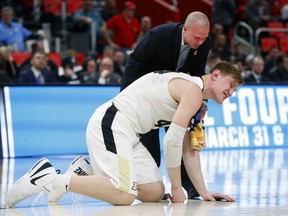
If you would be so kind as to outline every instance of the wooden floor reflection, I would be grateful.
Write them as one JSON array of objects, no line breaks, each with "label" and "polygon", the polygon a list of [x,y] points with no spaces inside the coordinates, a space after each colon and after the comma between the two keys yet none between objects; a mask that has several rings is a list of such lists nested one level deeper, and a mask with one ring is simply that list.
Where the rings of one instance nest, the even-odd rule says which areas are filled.
[{"label": "wooden floor reflection", "polygon": [[[2,161],[1,171],[1,204],[0,215],[33,216],[59,215],[63,216],[94,215],[103,215],[107,216],[111,215],[122,216],[126,215],[140,216],[144,215],[167,216],[198,215],[196,216],[217,215],[288,215],[288,149],[282,148],[277,149],[228,150],[207,150],[202,152],[202,169],[207,186],[210,191],[228,194],[237,199],[236,203],[219,202],[208,202],[200,200],[190,200],[183,204],[172,204],[168,201],[163,201],[159,203],[142,203],[137,201],[131,206],[114,206],[100,201],[70,193],[66,194],[56,205],[47,205],[47,195],[43,196],[42,200],[39,200],[36,206],[29,207],[36,196],[33,196],[15,206],[13,209],[5,209],[6,203],[6,192],[13,182],[30,169],[30,168],[38,158],[24,158],[13,160],[6,159]],[[73,159],[73,155],[64,157],[48,157],[54,166],[64,172],[67,168]],[[167,192],[169,192],[169,183],[165,167],[161,167]]]}]

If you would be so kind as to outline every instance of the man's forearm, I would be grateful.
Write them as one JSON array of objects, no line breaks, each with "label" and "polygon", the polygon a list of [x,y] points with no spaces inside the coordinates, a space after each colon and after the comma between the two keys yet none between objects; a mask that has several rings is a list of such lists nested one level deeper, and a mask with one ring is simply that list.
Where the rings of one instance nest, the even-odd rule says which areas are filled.
[{"label": "man's forearm", "polygon": [[171,185],[171,188],[176,188],[174,189],[182,188],[181,179],[181,171],[180,166],[172,168],[167,168],[168,173]]},{"label": "man's forearm", "polygon": [[186,135],[184,140],[183,151],[183,159],[186,170],[189,177],[196,189],[200,195],[207,192],[207,190],[202,173],[201,166],[199,151],[191,149],[190,144],[190,136]]}]

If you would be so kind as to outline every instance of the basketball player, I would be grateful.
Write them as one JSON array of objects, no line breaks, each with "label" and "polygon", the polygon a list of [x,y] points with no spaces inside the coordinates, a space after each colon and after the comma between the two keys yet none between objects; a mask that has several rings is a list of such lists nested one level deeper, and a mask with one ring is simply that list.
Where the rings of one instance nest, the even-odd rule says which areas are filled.
[{"label": "basketball player", "polygon": [[228,195],[208,192],[202,175],[199,152],[191,147],[190,137],[187,129],[191,119],[200,107],[204,99],[212,99],[220,104],[234,92],[243,81],[238,69],[228,62],[222,61],[213,66],[207,74],[200,77],[193,77],[185,73],[156,71],[143,76],[127,87],[114,98],[96,109],[88,124],[86,136],[89,154],[94,173],[94,175],[86,176],[57,175],[54,169],[47,159],[41,159],[30,171],[14,184],[8,194],[8,206],[11,207],[25,198],[42,190],[51,190],[49,184],[53,187],[52,193],[62,196],[68,191],[91,197],[116,205],[130,205],[137,199],[146,202],[160,201],[164,194],[165,190],[160,171],[151,155],[140,141],[139,134],[143,134],[155,128],[170,126],[163,140],[166,165],[171,184],[171,201],[177,203],[185,202],[186,198],[181,182],[181,171],[180,166],[182,157],[189,176],[203,200],[212,201],[223,199],[231,202],[236,201]]}]

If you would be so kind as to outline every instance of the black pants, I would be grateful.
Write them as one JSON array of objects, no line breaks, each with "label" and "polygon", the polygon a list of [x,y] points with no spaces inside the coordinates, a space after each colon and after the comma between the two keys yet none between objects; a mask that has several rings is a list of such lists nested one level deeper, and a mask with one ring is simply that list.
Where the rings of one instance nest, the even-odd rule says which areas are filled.
[{"label": "black pants", "polygon": [[[159,131],[157,128],[156,130],[152,130],[149,132],[141,136],[141,141],[148,150],[156,162],[158,167],[160,166],[161,160],[160,146],[159,135]],[[185,167],[182,159],[181,168],[181,177],[182,185],[187,192],[188,194],[188,198],[193,198],[199,195],[196,190],[193,184],[189,178]]]}]

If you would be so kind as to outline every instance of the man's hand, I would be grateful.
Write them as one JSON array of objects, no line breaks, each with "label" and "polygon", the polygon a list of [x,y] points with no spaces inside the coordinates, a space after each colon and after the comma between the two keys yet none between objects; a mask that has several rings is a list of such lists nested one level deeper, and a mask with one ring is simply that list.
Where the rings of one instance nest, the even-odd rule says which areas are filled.
[{"label": "man's hand", "polygon": [[208,201],[227,200],[225,201],[231,202],[235,202],[236,200],[228,195],[226,195],[218,193],[214,193],[206,192],[207,193],[200,194],[203,199],[203,200]]},{"label": "man's hand", "polygon": [[165,194],[167,195],[167,199],[168,197],[172,203],[182,203],[186,200],[186,196],[182,187],[180,187],[176,189],[172,188],[171,187],[172,196],[169,194]]}]

